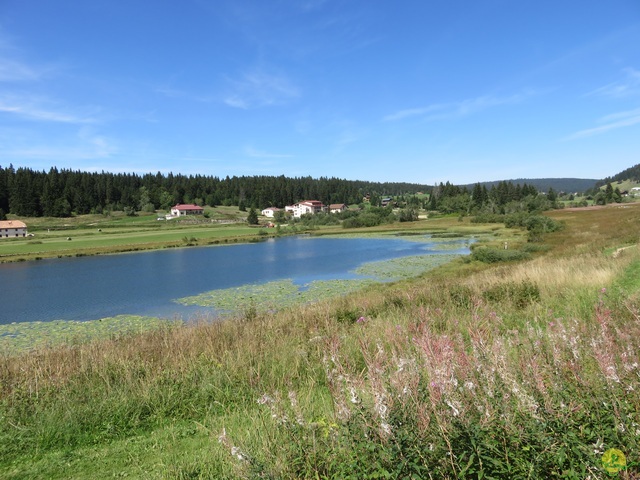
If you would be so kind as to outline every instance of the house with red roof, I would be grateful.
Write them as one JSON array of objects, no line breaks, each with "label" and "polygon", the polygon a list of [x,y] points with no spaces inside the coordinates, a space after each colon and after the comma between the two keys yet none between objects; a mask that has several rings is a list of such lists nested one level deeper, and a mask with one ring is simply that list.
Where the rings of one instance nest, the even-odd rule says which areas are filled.
[{"label": "house with red roof", "polygon": [[189,215],[196,215],[204,213],[204,208],[194,204],[177,204],[171,208],[171,214],[173,217],[177,217]]},{"label": "house with red roof", "polygon": [[346,204],[342,203],[343,204],[330,204],[329,209],[330,213],[340,213],[344,211],[348,210],[348,206]]},{"label": "house with red roof", "polygon": [[27,237],[27,227],[25,223],[21,221],[13,220],[9,220],[5,221],[0,221],[0,238],[4,238]]}]

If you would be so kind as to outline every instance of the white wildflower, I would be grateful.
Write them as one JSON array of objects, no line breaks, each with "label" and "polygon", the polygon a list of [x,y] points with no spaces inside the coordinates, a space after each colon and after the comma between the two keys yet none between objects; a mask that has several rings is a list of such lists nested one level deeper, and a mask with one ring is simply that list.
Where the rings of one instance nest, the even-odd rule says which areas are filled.
[{"label": "white wildflower", "polygon": [[391,435],[392,431],[391,427],[388,423],[384,422],[381,422],[380,426],[382,434],[386,436],[387,436]]},{"label": "white wildflower", "polygon": [[239,447],[234,446],[231,448],[231,452],[232,456],[236,457],[239,461],[247,461],[248,457],[243,453]]},{"label": "white wildflower", "polygon": [[453,403],[448,400],[447,399],[445,403],[452,409],[453,416],[455,417],[459,416],[460,412],[458,408]]},{"label": "white wildflower", "polygon": [[355,404],[359,404],[360,402],[360,400],[357,394],[355,387],[351,386],[350,387],[350,399],[351,403]]},{"label": "white wildflower", "polygon": [[593,449],[594,455],[602,455],[604,452],[604,441],[601,439],[599,437],[595,444],[593,444]]},{"label": "white wildflower", "polygon": [[270,405],[274,403],[275,402],[274,398],[265,393],[257,400],[257,403],[261,405]]}]

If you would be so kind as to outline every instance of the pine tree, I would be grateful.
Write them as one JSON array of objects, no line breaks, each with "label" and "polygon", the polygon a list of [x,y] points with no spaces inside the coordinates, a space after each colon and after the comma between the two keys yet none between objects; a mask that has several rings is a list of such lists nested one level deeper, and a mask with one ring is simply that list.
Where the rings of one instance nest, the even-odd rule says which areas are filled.
[{"label": "pine tree", "polygon": [[247,219],[248,224],[253,225],[258,225],[258,216],[256,210],[252,207],[251,207],[248,214]]}]

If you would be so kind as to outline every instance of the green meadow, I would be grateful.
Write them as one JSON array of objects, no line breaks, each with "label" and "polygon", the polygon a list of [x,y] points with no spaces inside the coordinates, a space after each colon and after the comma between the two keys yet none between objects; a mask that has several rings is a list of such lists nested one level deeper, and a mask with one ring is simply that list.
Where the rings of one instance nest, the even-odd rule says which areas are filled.
[{"label": "green meadow", "polygon": [[54,257],[90,255],[186,246],[215,244],[244,241],[250,241],[258,237],[260,229],[247,225],[241,212],[231,207],[217,207],[207,210],[209,218],[200,217],[165,220],[163,214],[160,221],[157,214],[141,214],[132,217],[126,216],[120,212],[109,215],[87,215],[63,219],[45,218],[32,218],[24,220],[32,237],[3,240],[0,244],[0,261],[15,261]]},{"label": "green meadow", "polygon": [[[388,281],[361,285],[356,289],[337,284],[341,294],[299,303],[285,299],[305,295],[298,285],[282,282],[182,300],[238,307],[238,298],[246,299],[237,313],[217,322],[205,317],[196,323],[159,322],[147,330],[138,330],[141,319],[131,319],[130,329],[93,336],[54,334],[60,338],[22,353],[5,350],[0,362],[0,478],[97,478],[218,479],[298,478],[357,479],[390,478],[509,478],[632,479],[640,476],[640,286],[637,279],[640,266],[640,207],[633,205],[548,213],[564,227],[532,238],[522,229],[506,229],[500,224],[474,224],[454,218],[434,219],[407,224],[406,232],[438,231],[442,237],[462,233],[484,234],[473,247],[474,254],[437,265],[423,265],[427,273],[406,273],[408,265],[386,266]],[[264,296],[278,298],[286,307],[275,309],[256,301]],[[372,276],[380,275],[380,266],[370,265]],[[504,254],[504,241],[511,250],[523,255]],[[375,234],[392,234],[391,229],[381,228]]]}]

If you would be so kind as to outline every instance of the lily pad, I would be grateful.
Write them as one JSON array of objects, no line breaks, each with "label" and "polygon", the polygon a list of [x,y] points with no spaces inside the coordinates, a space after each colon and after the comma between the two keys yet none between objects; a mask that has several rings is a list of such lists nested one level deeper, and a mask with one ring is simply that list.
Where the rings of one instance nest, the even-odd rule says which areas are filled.
[{"label": "lily pad", "polygon": [[37,348],[59,346],[65,344],[77,344],[101,338],[107,338],[150,330],[176,321],[163,320],[153,317],[129,315],[120,315],[118,316],[89,321],[73,321],[59,320],[43,322],[23,322],[0,325],[0,354],[10,355],[30,351]]},{"label": "lily pad", "polygon": [[376,262],[367,263],[356,269],[355,273],[365,276],[370,276],[382,281],[389,281],[413,278],[421,275],[428,271],[451,261],[461,255],[453,254],[438,254],[436,255],[426,255],[410,256]]}]

